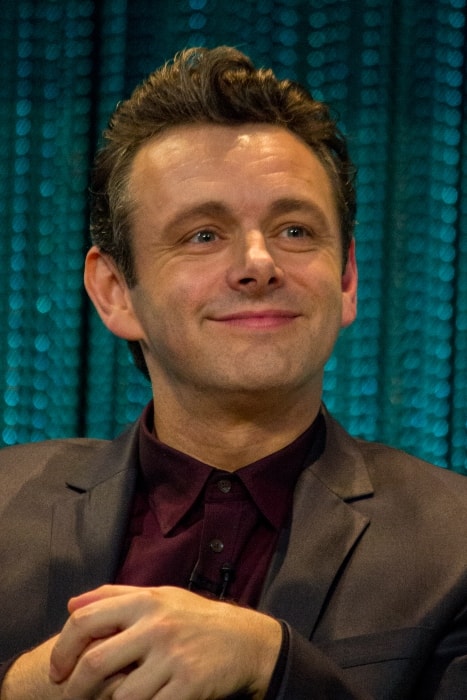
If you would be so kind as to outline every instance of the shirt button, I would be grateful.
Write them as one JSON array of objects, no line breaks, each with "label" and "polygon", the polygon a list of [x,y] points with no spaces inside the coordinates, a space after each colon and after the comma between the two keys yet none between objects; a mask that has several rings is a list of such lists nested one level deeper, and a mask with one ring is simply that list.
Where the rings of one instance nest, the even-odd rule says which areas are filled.
[{"label": "shirt button", "polygon": [[224,546],[223,542],[219,539],[212,539],[209,545],[210,549],[215,552],[218,553],[222,552]]},{"label": "shirt button", "polygon": [[222,479],[217,482],[217,486],[219,490],[223,493],[229,493],[232,487],[231,481],[227,479]]}]

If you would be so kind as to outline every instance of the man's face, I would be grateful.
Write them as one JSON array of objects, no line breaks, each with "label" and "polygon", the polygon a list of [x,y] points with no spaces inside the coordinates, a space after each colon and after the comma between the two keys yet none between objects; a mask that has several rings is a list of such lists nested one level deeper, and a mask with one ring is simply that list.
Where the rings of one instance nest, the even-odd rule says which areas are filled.
[{"label": "man's face", "polygon": [[320,396],[323,368],[330,354],[341,326],[351,324],[355,315],[356,266],[352,247],[346,270],[342,275],[342,248],[338,216],[329,178],[317,157],[299,138],[282,128],[265,125],[220,126],[196,125],[173,129],[143,146],[134,159],[129,188],[136,205],[132,220],[132,236],[137,283],[129,292],[139,337],[144,352],[155,391],[165,386],[183,396],[183,389],[219,395],[272,391],[305,391]]}]

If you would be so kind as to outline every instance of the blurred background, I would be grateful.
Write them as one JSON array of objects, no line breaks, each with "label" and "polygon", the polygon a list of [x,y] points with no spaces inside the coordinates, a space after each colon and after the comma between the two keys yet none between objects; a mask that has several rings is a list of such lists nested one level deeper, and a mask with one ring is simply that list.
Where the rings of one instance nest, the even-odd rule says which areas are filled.
[{"label": "blurred background", "polygon": [[113,338],[102,326],[82,290],[82,264],[88,241],[88,185],[90,165],[102,131],[117,102],[128,96],[137,82],[183,47],[231,44],[249,54],[258,65],[272,66],[279,76],[304,82],[315,96],[332,104],[358,167],[358,207],[357,252],[360,271],[359,320],[344,332],[326,369],[325,402],[352,434],[389,443],[450,469],[467,473],[467,139],[466,0],[0,0],[0,442],[4,445],[52,437],[77,436],[112,437],[137,415],[150,396],[149,386],[132,366],[125,343]]}]

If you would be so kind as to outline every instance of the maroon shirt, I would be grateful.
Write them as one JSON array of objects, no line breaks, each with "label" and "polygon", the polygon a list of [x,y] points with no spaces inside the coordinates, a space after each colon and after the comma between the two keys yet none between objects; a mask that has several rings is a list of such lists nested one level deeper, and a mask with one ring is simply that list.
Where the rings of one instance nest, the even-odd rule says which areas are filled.
[{"label": "maroon shirt", "polygon": [[223,597],[254,608],[257,604],[280,531],[290,515],[294,488],[299,475],[304,468],[318,457],[324,444],[324,421],[321,414],[308,429],[291,444],[275,453],[230,473],[205,464],[159,442],[153,433],[153,407],[151,402],[144,412],[141,424],[139,449],[141,468],[127,534],[126,547],[116,582],[131,585],[146,586],[171,585],[190,589],[208,596]]}]

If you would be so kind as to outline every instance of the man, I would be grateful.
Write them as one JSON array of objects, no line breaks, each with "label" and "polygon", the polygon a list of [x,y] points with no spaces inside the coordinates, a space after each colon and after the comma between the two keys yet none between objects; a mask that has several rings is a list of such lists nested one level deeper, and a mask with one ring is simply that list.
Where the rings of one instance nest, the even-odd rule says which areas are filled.
[{"label": "man", "polygon": [[242,53],[225,48],[189,50],[152,75],[114,114],[94,172],[92,221],[93,245],[86,259],[85,284],[107,328],[131,343],[137,363],[151,378],[154,400],[136,426],[114,441],[61,441],[4,449],[1,469],[2,655],[6,662],[0,700],[55,698],[173,700],[236,697],[301,699],[318,698],[464,698],[467,687],[467,484],[463,478],[388,448],[351,439],[321,406],[323,370],[340,330],[355,318],[357,278],[353,232],[355,210],[352,169],[344,142],[326,108],[298,86],[255,68]]}]

